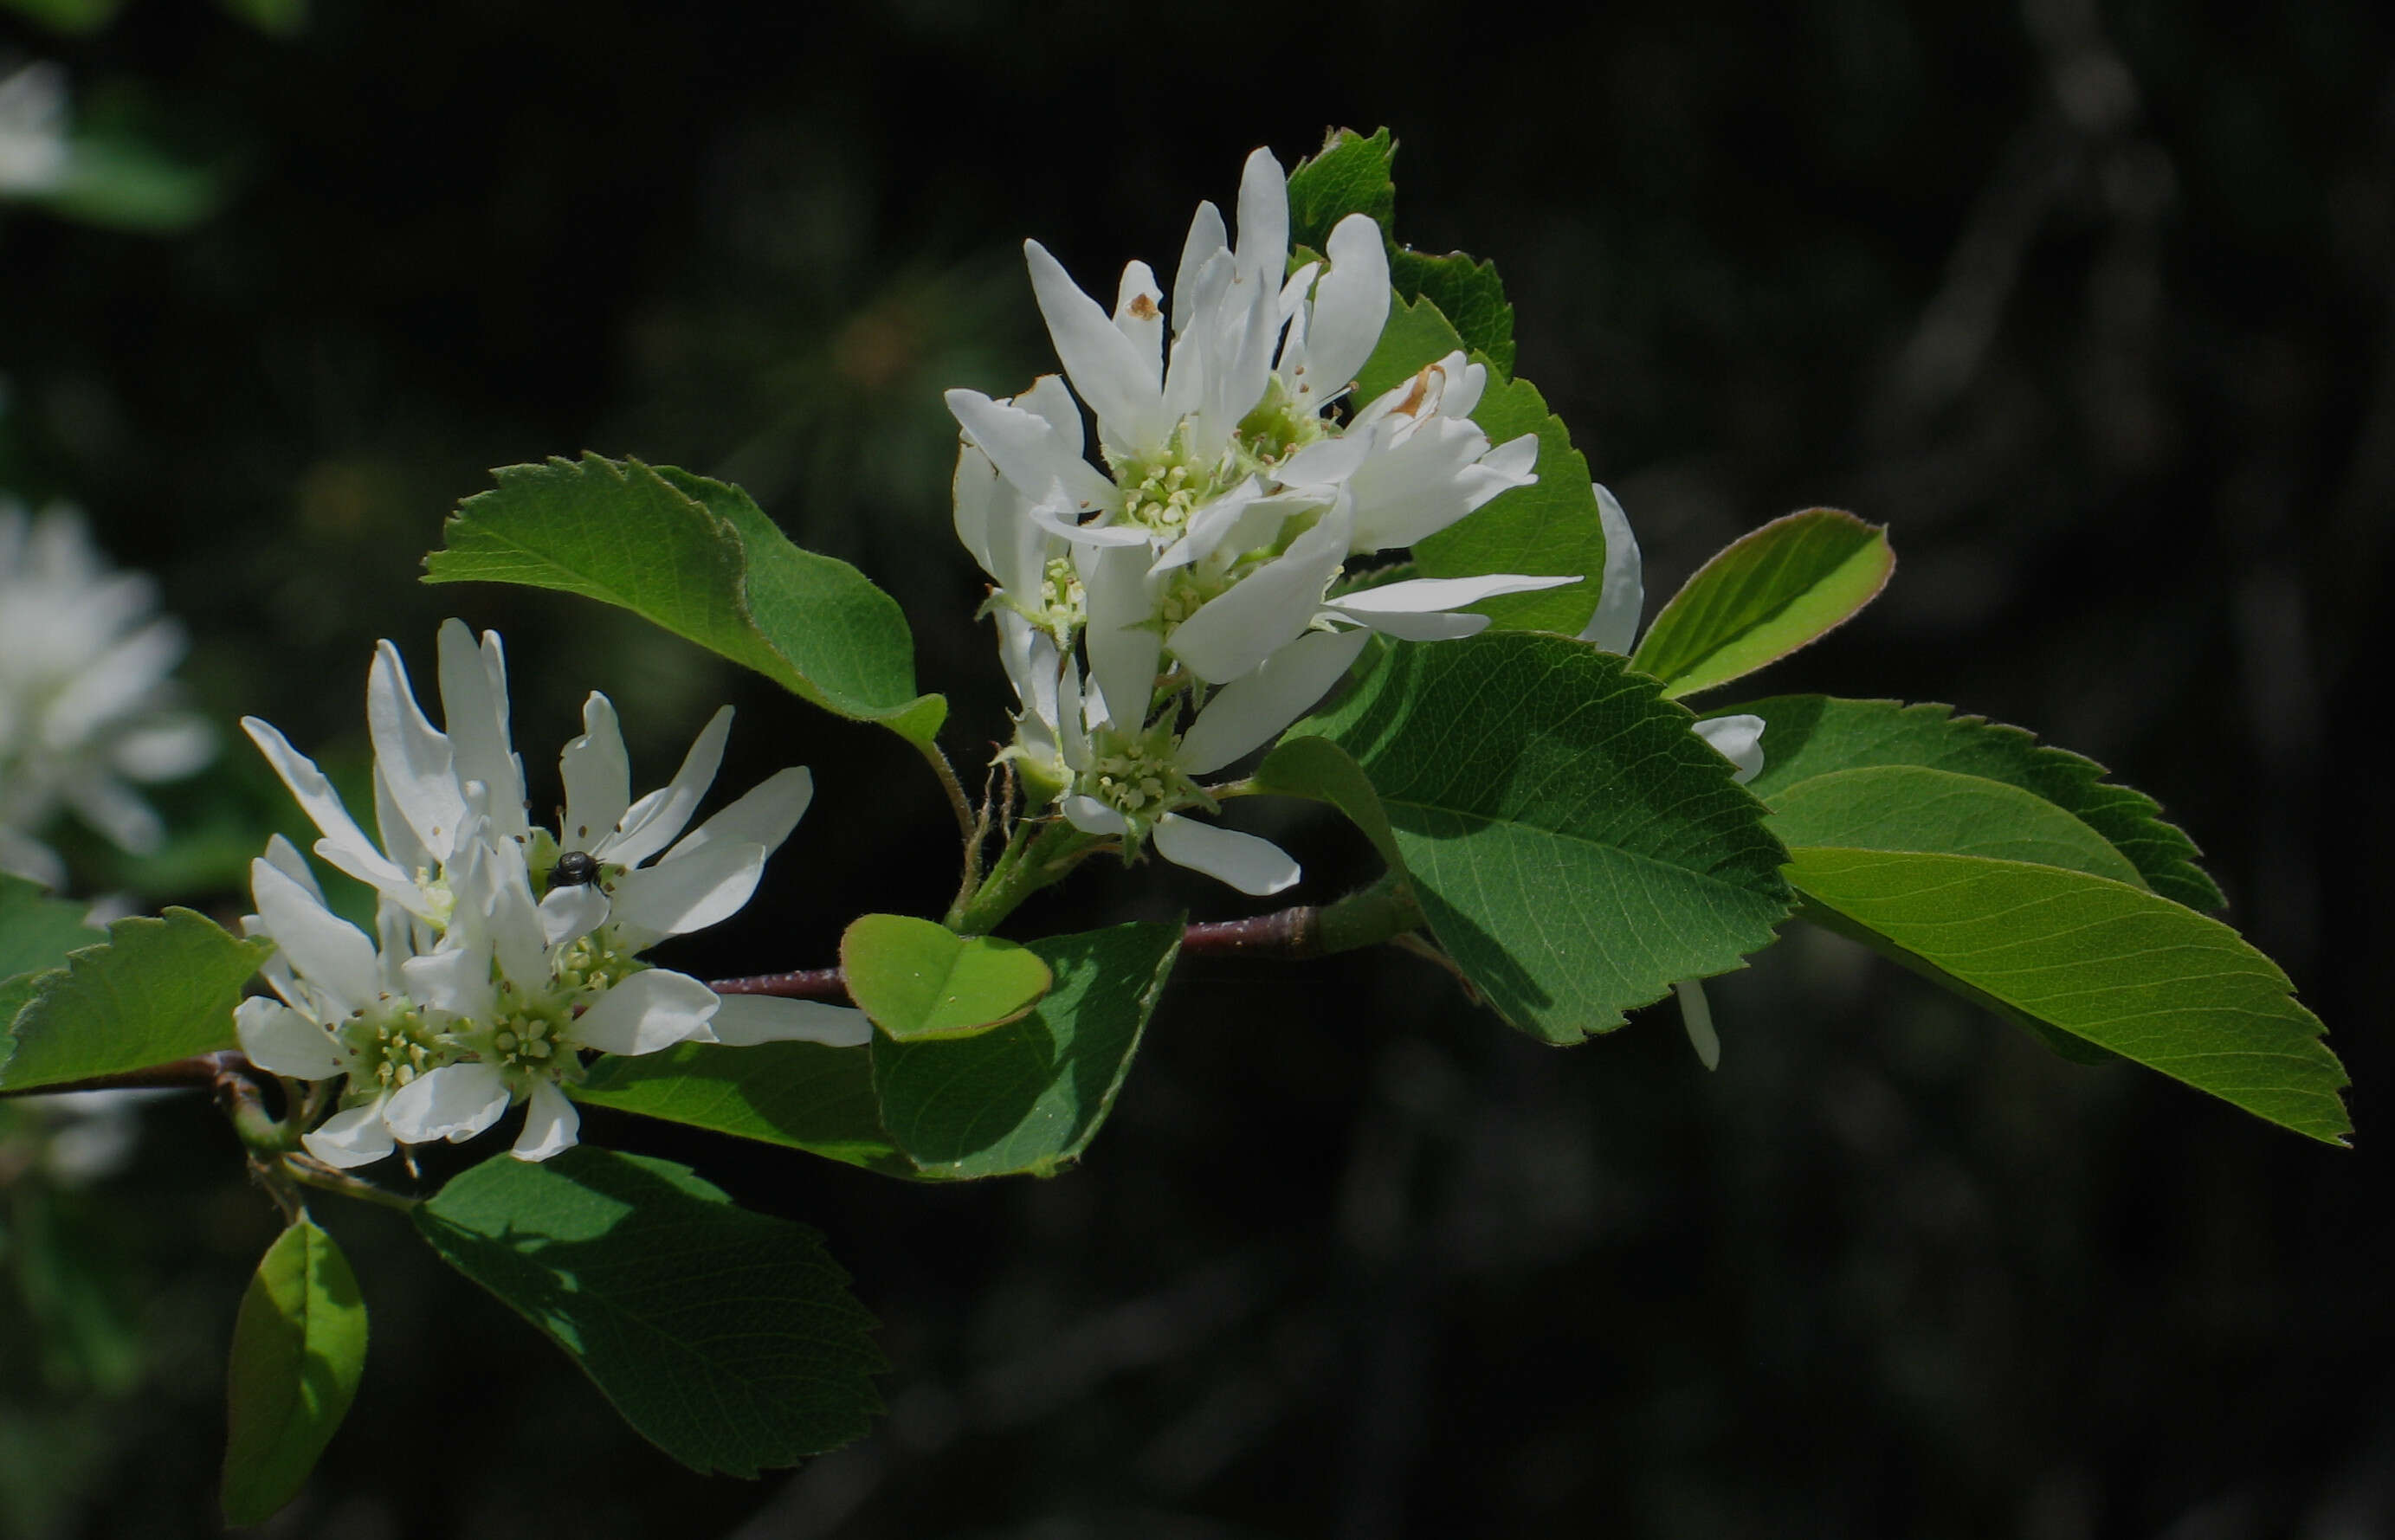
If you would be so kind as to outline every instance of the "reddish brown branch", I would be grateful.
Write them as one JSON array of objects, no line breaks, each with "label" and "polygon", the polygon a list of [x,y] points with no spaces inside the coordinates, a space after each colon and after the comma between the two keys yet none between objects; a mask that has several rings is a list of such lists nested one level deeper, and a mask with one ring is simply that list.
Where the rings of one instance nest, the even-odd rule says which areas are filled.
[{"label": "reddish brown branch", "polygon": [[1241,920],[1191,924],[1184,928],[1182,949],[1184,954],[1267,956],[1298,959],[1320,954],[1319,910],[1313,906],[1298,906]]},{"label": "reddish brown branch", "polygon": [[708,987],[721,994],[748,994],[837,1001],[849,1000],[840,969],[834,967],[710,981]]}]

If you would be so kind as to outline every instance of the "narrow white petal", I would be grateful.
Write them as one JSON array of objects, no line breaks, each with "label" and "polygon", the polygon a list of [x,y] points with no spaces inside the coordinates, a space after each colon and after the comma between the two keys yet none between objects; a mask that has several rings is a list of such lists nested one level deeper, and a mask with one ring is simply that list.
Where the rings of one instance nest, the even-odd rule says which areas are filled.
[{"label": "narrow white petal", "polygon": [[1288,262],[1289,222],[1286,175],[1269,149],[1258,148],[1245,161],[1237,204],[1237,259],[1239,278],[1277,289]]},{"label": "narrow white petal", "polygon": [[431,726],[414,697],[401,655],[391,642],[379,641],[369,672],[367,701],[368,726],[377,768],[392,803],[416,837],[436,861],[448,858],[465,810],[448,738]]},{"label": "narrow white petal", "polygon": [[986,573],[1004,586],[1007,580],[994,559],[990,544],[995,507],[1007,490],[994,464],[981,449],[970,441],[960,441],[956,467],[952,478],[952,519],[959,539]]},{"label": "narrow white petal", "polygon": [[1084,454],[1086,440],[1081,412],[1063,376],[1053,374],[1038,376],[1031,387],[1012,400],[1012,404],[1036,415],[1050,425],[1062,450],[1077,459]]},{"label": "narrow white petal", "polygon": [[287,838],[278,833],[270,836],[263,859],[295,881],[321,905],[326,902],[323,890],[304,857]]},{"label": "narrow white petal", "polygon": [[1344,595],[1333,602],[1335,608],[1369,624],[1369,617],[1445,611],[1502,595],[1535,591],[1580,583],[1583,579],[1573,575],[1551,576],[1504,573],[1449,578],[1409,579]]},{"label": "narrow white petal", "polygon": [[1321,441],[1298,451],[1277,468],[1276,478],[1288,487],[1329,488],[1346,481],[1365,462],[1374,449],[1374,434],[1351,432],[1342,437]]},{"label": "narrow white petal", "polygon": [[661,859],[660,865],[685,858],[712,843],[761,844],[769,855],[786,840],[811,803],[813,785],[811,772],[805,767],[792,767],[774,773],[680,841]]},{"label": "narrow white petal", "polygon": [[490,942],[503,978],[527,992],[546,988],[552,979],[546,923],[531,892],[521,848],[511,839],[493,848],[493,862],[498,877],[488,912]]},{"label": "narrow white petal", "polygon": [[462,620],[444,621],[439,635],[439,672],[444,719],[458,783],[480,782],[489,788],[489,813],[495,832],[503,838],[527,834],[524,779],[509,741],[509,707],[502,646],[496,632],[484,632],[479,646]]},{"label": "narrow white petal", "polygon": [[1765,719],[1755,715],[1739,714],[1698,721],[1693,730],[1737,768],[1733,780],[1740,784],[1750,781],[1765,765],[1765,753],[1759,742],[1766,726]]},{"label": "narrow white petal", "polygon": [[1704,1068],[1712,1072],[1719,1067],[1720,1045],[1707,997],[1700,980],[1676,981],[1674,987],[1680,1007],[1683,1023],[1692,1046]]},{"label": "narrow white petal", "polygon": [[412,998],[471,1021],[488,1022],[496,1014],[496,998],[488,953],[478,948],[444,947],[440,950],[407,959],[401,967]]},{"label": "narrow white petal", "polygon": [[1145,454],[1162,450],[1171,426],[1164,415],[1162,395],[1153,365],[1144,365],[1136,344],[1114,324],[1104,309],[1083,293],[1052,255],[1036,241],[1026,241],[1025,250],[1036,297],[1058,354],[1077,392],[1097,416],[1102,441],[1118,450]]},{"label": "narrow white petal", "polygon": [[424,844],[395,798],[382,766],[378,762],[373,771],[374,798],[377,831],[387,859],[400,873],[432,873],[440,862]]},{"label": "narrow white petal", "polygon": [[1605,567],[1597,607],[1580,638],[1606,652],[1626,656],[1634,650],[1644,604],[1642,556],[1623,508],[1605,486],[1593,484],[1605,546]]},{"label": "narrow white petal", "polygon": [[652,969],[635,974],[608,989],[575,1020],[569,1030],[572,1040],[579,1046],[618,1055],[641,1055],[657,1051],[703,1032],[721,1006],[720,997],[695,978],[668,970]]},{"label": "narrow white petal", "polygon": [[578,1142],[578,1112],[554,1082],[543,1081],[535,1085],[527,1099],[525,1123],[510,1152],[516,1158],[530,1162],[544,1161]]},{"label": "narrow white petal", "polygon": [[1059,489],[1078,512],[1093,512],[1112,506],[1116,496],[1115,485],[1081,456],[1078,447],[1068,445],[1048,419],[1020,405],[999,402],[973,390],[950,389],[944,399],[962,429],[1018,490],[1036,503],[1047,500],[1052,489]]},{"label": "narrow white petal", "polygon": [[643,797],[628,810],[616,831],[593,849],[593,852],[615,863],[634,865],[664,849],[681,835],[719,770],[733,715],[732,706],[721,707],[699,733],[669,785]]},{"label": "narrow white petal", "polygon": [[412,878],[390,862],[349,816],[337,792],[314,763],[298,753],[276,729],[257,717],[245,717],[241,724],[324,837],[315,849],[338,868],[382,889],[391,885],[413,888]]},{"label": "narrow white petal", "polygon": [[372,941],[358,928],[330,913],[315,896],[263,858],[251,863],[252,888],[259,915],[276,943],[298,973],[344,1016],[377,999],[380,992],[379,971]]},{"label": "narrow white petal", "polygon": [[459,1143],[483,1131],[504,1114],[511,1099],[509,1087],[495,1066],[478,1062],[459,1062],[437,1068],[409,1082],[390,1097],[383,1116],[391,1133],[406,1143],[423,1143],[442,1139]]},{"label": "narrow white petal", "polygon": [[561,754],[560,770],[566,798],[565,826],[558,832],[564,849],[587,851],[615,831],[630,803],[629,765],[616,713],[607,697],[594,691],[584,703],[584,733],[569,741]]},{"label": "narrow white petal", "polygon": [[628,935],[637,934],[644,942],[712,926],[736,913],[754,892],[769,852],[761,843],[717,839],[646,867],[628,871],[614,880],[610,892],[610,923]]},{"label": "narrow white petal", "polygon": [[1151,384],[1161,394],[1165,318],[1160,307],[1163,296],[1151,269],[1143,261],[1133,261],[1126,266],[1120,283],[1112,322],[1132,345],[1134,355]]},{"label": "narrow white petal", "polygon": [[721,995],[720,1008],[708,1023],[716,1043],[742,1046],[779,1041],[803,1041],[842,1047],[862,1046],[871,1039],[872,1027],[863,1010],[819,1002],[757,995]]},{"label": "narrow white petal", "polygon": [[1157,823],[1153,842],[1158,854],[1179,865],[1216,877],[1240,891],[1254,896],[1271,895],[1296,884],[1303,873],[1298,863],[1278,847],[1262,838],[1177,815],[1167,815]]},{"label": "narrow white petal", "polygon": [[347,1073],[347,1058],[327,1031],[281,1003],[262,997],[244,999],[233,1013],[240,1049],[254,1065],[271,1073],[310,1081],[330,1080]]},{"label": "narrow white petal", "polygon": [[1228,233],[1219,210],[1210,202],[1200,204],[1192,221],[1176,270],[1171,296],[1173,335],[1177,337],[1188,329],[1195,315],[1199,273],[1211,258],[1227,250]]},{"label": "narrow white petal", "polygon": [[1276,652],[1254,672],[1227,684],[1210,700],[1182,739],[1178,757],[1184,772],[1198,776],[1220,769],[1264,744],[1302,715],[1341,678],[1370,638],[1364,631],[1343,633],[1317,632],[1303,637]]},{"label": "narrow white petal", "polygon": [[396,1149],[393,1135],[385,1121],[386,1100],[379,1099],[373,1103],[336,1113],[312,1132],[303,1136],[301,1143],[311,1155],[326,1165],[344,1169],[365,1165],[389,1156]]},{"label": "narrow white petal", "polygon": [[1093,797],[1078,794],[1064,798],[1060,806],[1067,821],[1077,829],[1084,833],[1104,836],[1121,836],[1129,831],[1129,823],[1120,812]]},{"label": "narrow white petal", "polygon": [[1268,656],[1309,629],[1320,609],[1325,588],[1347,553],[1349,524],[1335,507],[1291,543],[1288,550],[1198,610],[1165,638],[1168,648],[1198,677],[1211,683],[1225,683],[1255,670]]},{"label": "narrow white petal", "polygon": [[1331,270],[1316,289],[1307,337],[1305,375],[1299,384],[1309,399],[1320,401],[1347,387],[1370,355],[1385,324],[1391,296],[1389,270],[1382,230],[1370,217],[1356,213],[1339,222],[1327,242]]},{"label": "narrow white petal", "polygon": [[1156,678],[1162,641],[1149,624],[1154,613],[1154,586],[1149,577],[1150,556],[1144,546],[1082,552],[1078,562],[1086,600],[1085,647],[1092,678],[1117,725],[1135,732],[1144,721]]}]

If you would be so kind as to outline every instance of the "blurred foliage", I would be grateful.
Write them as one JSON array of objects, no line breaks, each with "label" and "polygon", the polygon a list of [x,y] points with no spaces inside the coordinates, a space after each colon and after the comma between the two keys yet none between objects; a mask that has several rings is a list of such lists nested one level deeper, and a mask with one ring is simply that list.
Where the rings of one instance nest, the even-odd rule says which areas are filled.
[{"label": "blurred foliage", "polygon": [[[1965,7],[1836,0],[1764,10],[1709,0],[1554,14],[1407,6],[1339,20],[1237,4],[1155,20],[1087,3],[829,7],[324,4],[279,31],[206,7],[16,5],[0,48],[64,64],[86,108],[119,94],[158,155],[230,171],[216,212],[168,239],[0,207],[2,483],[80,501],[119,561],[155,570],[197,637],[189,687],[228,727],[226,759],[186,806],[228,846],[266,796],[229,723],[254,711],[313,751],[363,763],[357,698],[375,636],[425,665],[443,613],[506,631],[523,745],[562,743],[588,687],[619,703],[642,775],[660,775],[719,700],[741,704],[725,785],[810,762],[819,800],[742,920],[668,960],[704,973],[824,964],[855,914],[936,912],[952,858],[939,794],[893,737],[809,711],[676,642],[563,596],[416,586],[443,513],[496,466],[596,449],[741,481],[801,544],[857,562],[909,610],[922,685],[955,701],[954,749],[998,734],[1003,687],[947,522],[948,384],[1010,392],[1049,363],[1014,247],[1035,233],[1093,286],[1131,255],[1168,262],[1198,198],[1227,199],[1246,150],[1310,151],[1328,123],[1395,126],[1409,239],[1495,258],[1517,309],[1518,359],[1638,526],[1660,595],[1732,536],[1789,508],[1836,503],[1888,526],[1901,564],[1882,603],[1757,686],[1951,700],[2103,760],[2205,842],[2241,926],[2290,969],[2352,1070],[2361,1153],[2322,1153],[2132,1072],[2079,1069],[1832,939],[1806,933],[1714,990],[1724,1068],[1702,1076],[1667,1011],[1568,1054],[1515,1038],[1409,957],[1187,965],[1086,1165],[1053,1181],[934,1190],[593,1112],[592,1138],[707,1167],[744,1203],[818,1227],[883,1322],[893,1416],[867,1442],[763,1487],[694,1478],[634,1441],[574,1370],[381,1213],[320,1204],[359,1272],[377,1332],[357,1408],[282,1534],[1025,1537],[1502,1534],[2311,1537],[2386,1535],[2395,1498],[2395,1338],[2384,1303],[2390,1185],[2373,1134],[2389,1073],[2373,948],[2388,931],[2383,774],[2353,702],[2377,687],[2395,452],[2395,23],[2360,0],[2263,11],[2084,0]],[[72,1193],[8,1178],[10,1257],[39,1226],[88,1237],[139,1358],[67,1374],[38,1271],[0,1307],[0,1528],[20,1535],[210,1533],[224,1350],[243,1282],[277,1229],[218,1119],[192,1099],[152,1108],[132,1168]],[[1152,868],[1026,910],[1024,935],[1224,901]],[[240,912],[227,862],[126,873],[84,851],[83,883]],[[1316,897],[1370,868],[1360,842],[1296,809],[1252,809],[1307,860]],[[467,1416],[485,1444],[572,1456],[417,1471],[390,1453]]]}]

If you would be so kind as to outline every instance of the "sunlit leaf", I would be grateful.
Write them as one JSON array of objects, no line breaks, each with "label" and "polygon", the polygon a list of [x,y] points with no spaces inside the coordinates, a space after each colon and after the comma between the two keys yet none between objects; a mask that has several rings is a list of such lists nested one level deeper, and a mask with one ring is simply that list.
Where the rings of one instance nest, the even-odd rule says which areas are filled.
[{"label": "sunlit leaf", "polygon": [[233,937],[203,915],[169,907],[161,917],[138,916],[113,922],[106,943],[73,952],[66,966],[12,982],[21,994],[0,1060],[0,1086],[16,1089],[121,1073],[234,1046],[232,1013],[245,985],[272,949],[269,942]]},{"label": "sunlit leaf", "polygon": [[969,1036],[1024,1016],[1051,986],[1051,971],[1036,953],[1017,943],[990,936],[962,936],[934,922],[896,915],[866,915],[852,923],[841,937],[841,970],[851,996],[884,1033],[900,1042]]},{"label": "sunlit leaf", "polygon": [[1652,622],[1633,660],[1637,668],[1665,681],[1667,697],[1679,698],[1752,673],[1826,635],[1869,603],[1886,586],[1895,559],[1884,531],[1838,509],[1816,508],[1786,516],[1751,532],[1708,560]]}]

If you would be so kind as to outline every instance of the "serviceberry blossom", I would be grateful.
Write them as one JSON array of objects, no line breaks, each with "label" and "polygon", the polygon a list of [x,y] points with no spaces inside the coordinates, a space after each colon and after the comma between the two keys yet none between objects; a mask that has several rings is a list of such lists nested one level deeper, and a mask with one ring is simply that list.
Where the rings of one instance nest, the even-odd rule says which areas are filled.
[{"label": "serviceberry blossom", "polygon": [[111,571],[92,545],[80,515],[62,505],[33,517],[10,501],[0,500],[0,869],[59,887],[66,878],[62,862],[39,836],[59,812],[69,811],[120,848],[138,855],[155,849],[165,834],[159,818],[132,786],[189,775],[213,757],[216,737],[197,716],[177,709],[169,676],[184,655],[187,638],[179,622],[155,615],[156,585],[141,573]]},{"label": "serviceberry blossom", "polygon": [[264,1069],[309,1081],[345,1080],[340,1111],[304,1140],[311,1153],[334,1165],[367,1165],[403,1144],[473,1138],[520,1102],[528,1112],[513,1152],[538,1161],[575,1142],[578,1121],[564,1089],[583,1079],[585,1053],[647,1054],[685,1041],[743,1046],[785,1039],[858,1046],[871,1032],[861,1011],[807,1001],[716,994],[699,981],[639,960],[656,941],[721,921],[741,907],[812,796],[806,770],[781,770],[690,834],[681,833],[715,777],[729,726],[729,708],[708,724],[669,785],[635,800],[613,704],[596,692],[585,703],[585,732],[567,744],[560,763],[567,803],[560,831],[533,826],[525,811],[523,768],[510,744],[503,648],[495,633],[479,639],[454,619],[441,629],[440,669],[445,731],[433,729],[416,703],[395,647],[382,642],[368,676],[379,845],[366,837],[318,768],[261,720],[244,724],[322,832],[316,854],[377,890],[376,939],[333,914],[298,851],[278,839],[253,866],[253,931],[278,943],[266,977],[281,1001],[246,1001],[237,1020],[245,1051]]},{"label": "serviceberry blossom", "polygon": [[[1146,263],[1125,268],[1111,313],[1083,293],[1038,242],[1025,246],[1035,294],[1071,385],[1049,375],[1009,401],[952,389],[946,399],[963,431],[955,491],[958,534],[989,575],[1006,664],[1023,706],[1012,757],[1078,828],[1144,847],[1259,894],[1293,883],[1298,869],[1267,843],[1210,828],[1183,815],[1215,805],[1195,780],[1269,741],[1338,680],[1371,632],[1421,640],[1473,635],[1489,622],[1463,608],[1487,598],[1581,581],[1577,576],[1480,575],[1339,588],[1350,558],[1414,545],[1534,477],[1534,434],[1495,447],[1470,416],[1488,383],[1485,368],[1454,352],[1341,418],[1336,411],[1380,339],[1391,299],[1383,234],[1369,216],[1350,216],[1330,232],[1325,257],[1290,271],[1286,177],[1263,149],[1247,160],[1238,202],[1237,244],[1213,204],[1200,205],[1177,266],[1171,303]],[[1088,458],[1082,406],[1094,417],[1102,468]]]}]

